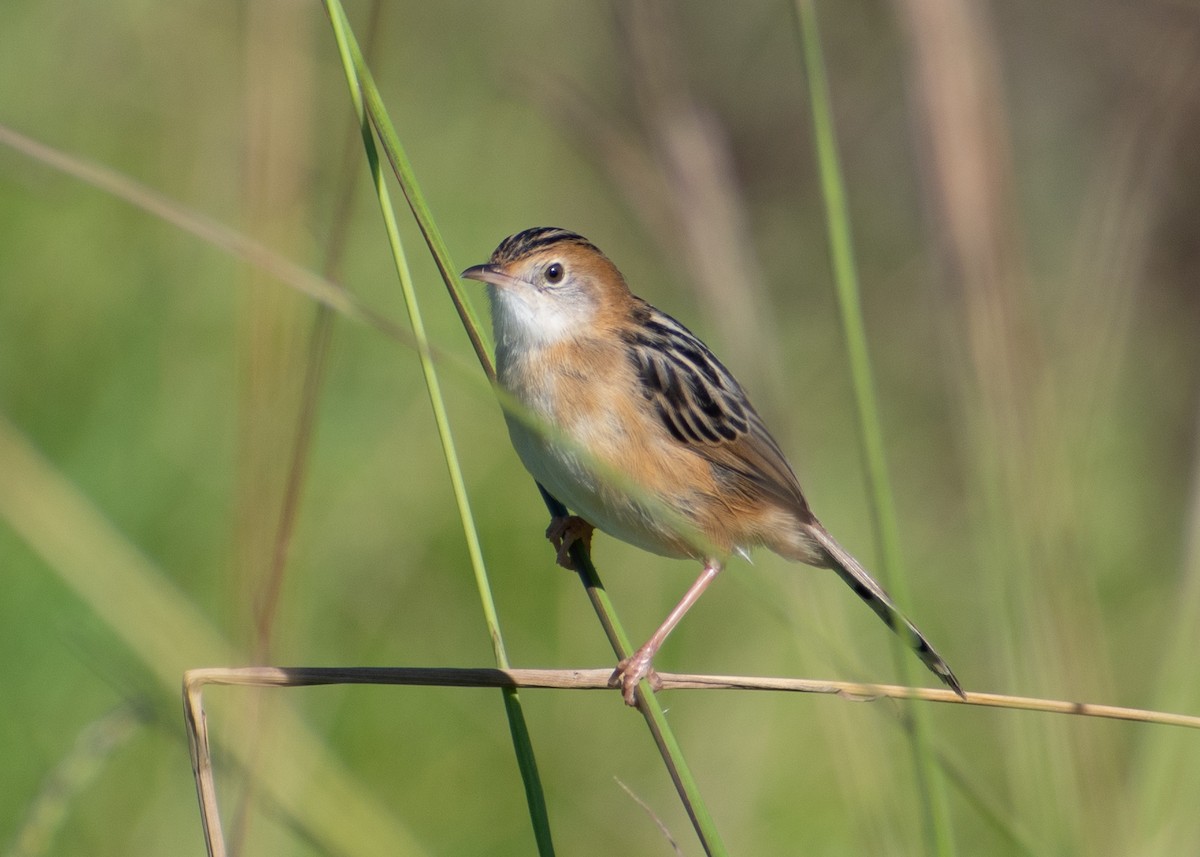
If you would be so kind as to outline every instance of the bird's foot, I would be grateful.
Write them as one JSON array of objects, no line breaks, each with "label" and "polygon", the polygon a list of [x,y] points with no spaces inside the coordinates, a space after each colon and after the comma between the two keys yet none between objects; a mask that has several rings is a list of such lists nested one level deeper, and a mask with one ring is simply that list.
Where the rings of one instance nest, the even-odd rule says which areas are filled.
[{"label": "bird's foot", "polygon": [[576,570],[569,554],[571,546],[577,541],[582,541],[585,547],[590,550],[591,540],[594,528],[590,523],[578,516],[554,517],[546,531],[546,536],[555,548],[557,564],[564,568],[572,571]]},{"label": "bird's foot", "polygon": [[642,679],[648,680],[653,691],[658,692],[662,687],[662,680],[652,667],[652,659],[655,651],[645,646],[629,657],[620,661],[608,682],[609,687],[621,688],[623,698],[627,705],[635,707],[637,703],[637,688]]}]

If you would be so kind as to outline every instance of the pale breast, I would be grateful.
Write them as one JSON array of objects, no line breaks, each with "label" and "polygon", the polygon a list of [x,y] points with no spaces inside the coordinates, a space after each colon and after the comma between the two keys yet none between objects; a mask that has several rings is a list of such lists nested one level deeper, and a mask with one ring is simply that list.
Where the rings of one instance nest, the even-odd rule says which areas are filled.
[{"label": "pale breast", "polygon": [[[698,457],[674,443],[637,394],[636,380],[622,350],[572,344],[572,348],[554,347],[498,358],[498,379],[502,387],[530,411],[528,415],[505,413],[513,445],[525,466],[543,486],[572,510],[605,532],[648,551],[669,556],[701,555],[704,551],[689,546],[706,481],[711,481],[710,469]],[[543,420],[545,431],[529,423]]]}]

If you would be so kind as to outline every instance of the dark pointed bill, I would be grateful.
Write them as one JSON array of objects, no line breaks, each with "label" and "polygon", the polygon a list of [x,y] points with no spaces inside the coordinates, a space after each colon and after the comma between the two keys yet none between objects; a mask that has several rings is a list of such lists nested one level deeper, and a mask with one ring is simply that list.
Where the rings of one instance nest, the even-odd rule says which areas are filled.
[{"label": "dark pointed bill", "polygon": [[520,285],[524,282],[508,274],[491,264],[483,264],[471,267],[463,271],[460,275],[463,278],[471,279],[499,287],[508,287]]}]

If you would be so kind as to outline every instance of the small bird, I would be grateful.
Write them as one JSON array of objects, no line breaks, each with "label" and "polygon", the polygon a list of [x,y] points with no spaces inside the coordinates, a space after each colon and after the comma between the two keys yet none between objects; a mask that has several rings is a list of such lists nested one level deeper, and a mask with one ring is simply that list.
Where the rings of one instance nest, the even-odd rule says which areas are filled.
[{"label": "small bird", "polygon": [[651,660],[675,626],[722,569],[728,557],[762,545],[787,559],[834,570],[875,613],[910,645],[924,664],[961,697],[964,692],[950,668],[859,562],[830,535],[810,510],[793,470],[739,384],[708,347],[679,322],[632,294],[619,270],[596,246],[580,235],[560,228],[536,227],[504,239],[487,263],[469,268],[461,276],[487,283],[494,328],[498,385],[529,413],[504,412],[514,450],[537,482],[576,514],[553,520],[547,532],[562,566],[572,568],[568,550],[576,539],[590,540],[593,527],[655,554],[703,561],[703,571],[648,642],[619,664],[609,684],[621,687],[625,703],[636,705],[636,687],[644,677],[656,682]]}]

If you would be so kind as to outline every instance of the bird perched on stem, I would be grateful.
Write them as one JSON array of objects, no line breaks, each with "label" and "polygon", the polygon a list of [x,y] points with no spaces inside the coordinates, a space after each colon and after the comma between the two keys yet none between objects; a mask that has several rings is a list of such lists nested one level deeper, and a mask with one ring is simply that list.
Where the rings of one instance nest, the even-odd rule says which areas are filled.
[{"label": "bird perched on stem", "polygon": [[959,695],[964,694],[951,669],[858,561],[831,536],[812,513],[789,463],[734,377],[699,339],[674,319],[632,294],[619,270],[601,251],[580,235],[558,228],[537,227],[509,237],[498,246],[488,263],[467,269],[462,276],[487,283],[495,332],[497,383],[529,412],[525,415],[504,412],[511,438],[520,459],[538,482],[576,514],[552,521],[547,534],[557,549],[557,562],[571,569],[568,550],[575,539],[590,539],[593,527],[660,556],[695,558],[705,564],[702,573],[647,642],[618,665],[611,682],[633,706],[639,681],[654,677],[651,660],[665,639],[720,571],[729,556],[761,545],[788,559],[834,570],[875,613],[910,645],[924,664]]}]

